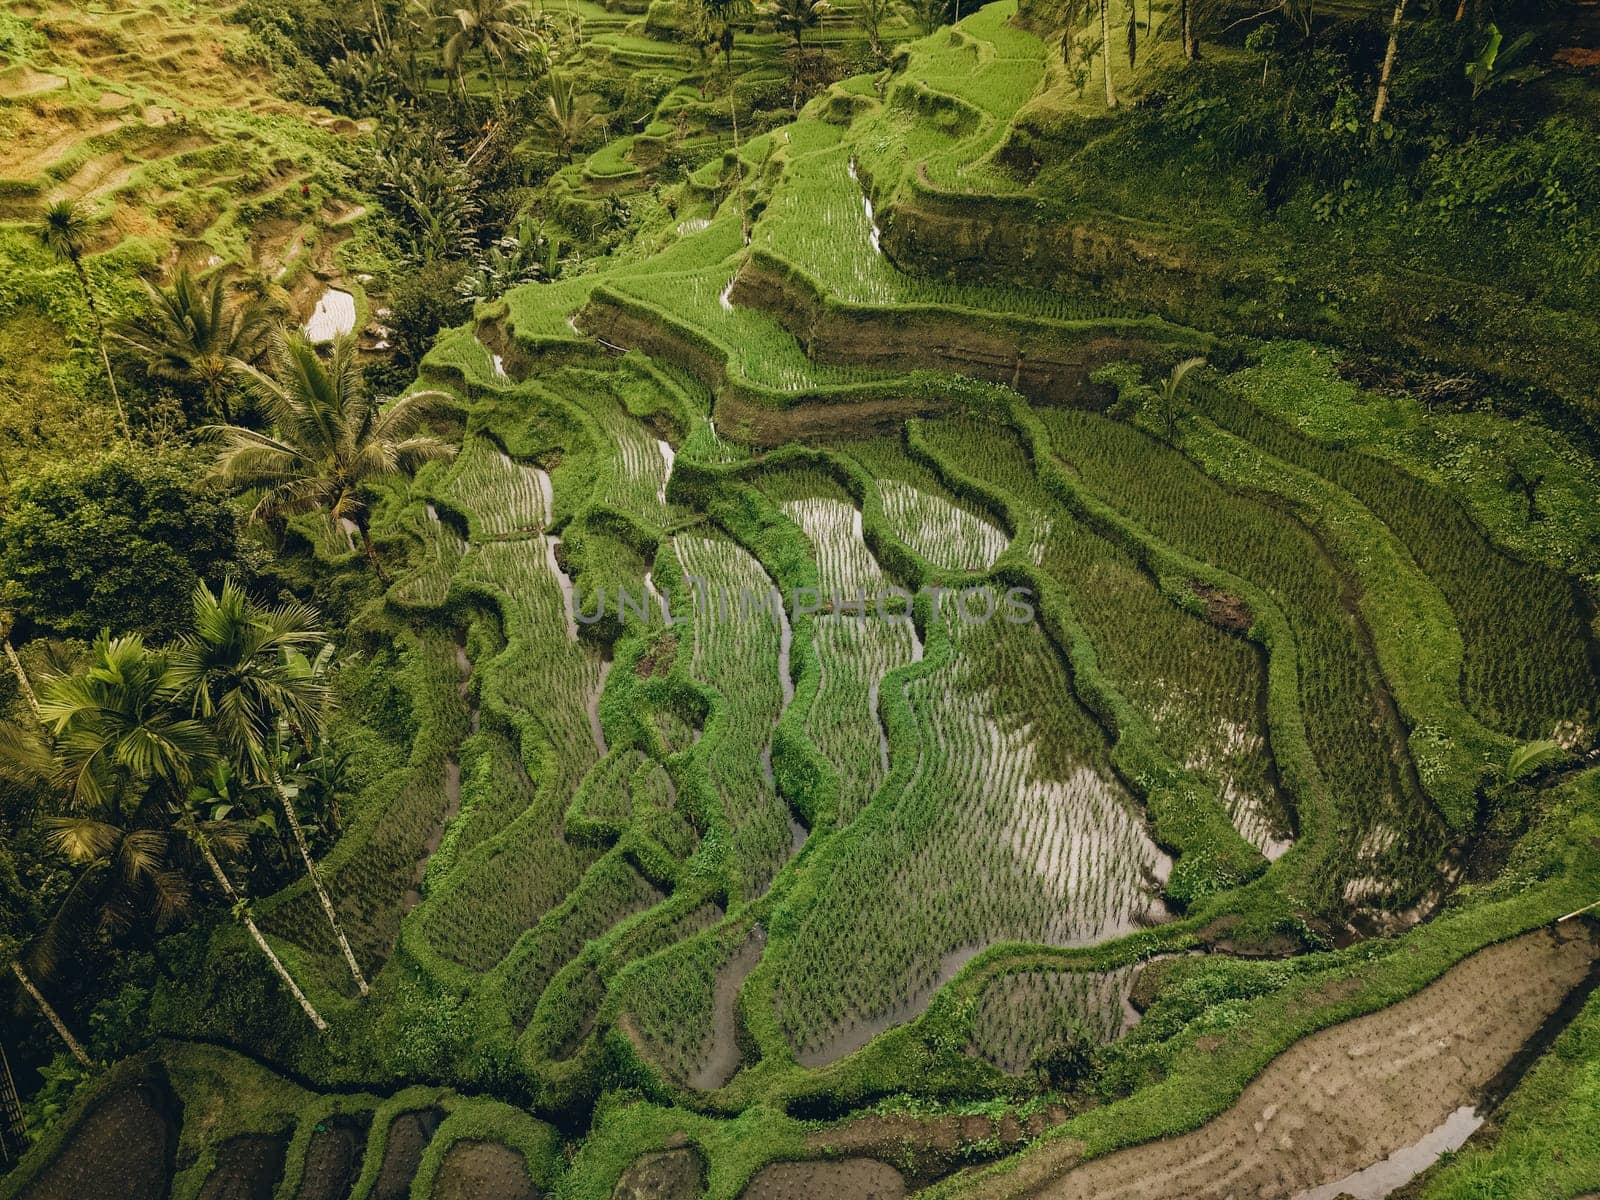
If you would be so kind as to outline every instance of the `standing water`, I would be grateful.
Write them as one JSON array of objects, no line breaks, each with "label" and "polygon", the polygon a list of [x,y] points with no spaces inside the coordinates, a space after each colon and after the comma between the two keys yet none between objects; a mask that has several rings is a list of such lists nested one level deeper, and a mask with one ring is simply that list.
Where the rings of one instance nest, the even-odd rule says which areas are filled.
[{"label": "standing water", "polygon": [[563,612],[566,622],[569,638],[575,642],[578,638],[578,634],[573,583],[570,576],[561,568],[557,552],[561,542],[559,538],[544,537],[544,543],[548,567],[557,581],[563,597]]},{"label": "standing water", "polygon": [[331,287],[318,302],[304,329],[309,340],[314,343],[326,343],[353,331],[356,323],[356,309],[354,295]]},{"label": "standing water", "polygon": [[1437,1161],[1443,1154],[1457,1150],[1480,1128],[1486,1118],[1470,1106],[1462,1106],[1451,1113],[1444,1122],[1412,1145],[1401,1148],[1384,1160],[1339,1180],[1299,1193],[1293,1200],[1332,1200],[1347,1196],[1357,1200],[1381,1200],[1406,1184]]},{"label": "standing water", "polygon": [[[862,186],[862,201],[869,228],[869,240],[874,252],[882,255],[880,231],[875,219],[875,211],[870,197]],[[856,161],[853,156],[849,161],[848,172],[850,179],[860,187],[860,181],[856,165]]]},{"label": "standing water", "polygon": [[665,471],[659,489],[659,499],[662,504],[666,505],[667,488],[675,463],[675,453],[671,444],[662,439],[657,439],[657,444],[665,465]]}]

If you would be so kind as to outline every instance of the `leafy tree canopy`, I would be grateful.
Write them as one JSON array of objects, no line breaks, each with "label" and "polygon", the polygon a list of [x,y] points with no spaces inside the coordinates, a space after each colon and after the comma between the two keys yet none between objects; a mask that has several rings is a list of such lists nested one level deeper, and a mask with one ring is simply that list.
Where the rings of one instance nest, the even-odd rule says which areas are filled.
[{"label": "leafy tree canopy", "polygon": [[194,586],[201,580],[219,583],[240,552],[237,513],[222,493],[199,483],[183,457],[144,449],[118,449],[82,461],[53,465],[17,483],[0,524],[0,573],[21,632],[90,638],[103,628],[140,632],[158,640],[169,637],[187,622]]}]

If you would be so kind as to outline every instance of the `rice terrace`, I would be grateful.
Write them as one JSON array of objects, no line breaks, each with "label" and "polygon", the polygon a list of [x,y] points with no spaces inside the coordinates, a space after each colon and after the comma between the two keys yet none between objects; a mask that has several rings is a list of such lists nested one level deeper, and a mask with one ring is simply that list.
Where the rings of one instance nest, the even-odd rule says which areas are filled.
[{"label": "rice terrace", "polygon": [[1600,8],[1589,0],[6,0],[0,27],[0,1200],[1112,1200],[1595,1200],[1600,1180]]}]

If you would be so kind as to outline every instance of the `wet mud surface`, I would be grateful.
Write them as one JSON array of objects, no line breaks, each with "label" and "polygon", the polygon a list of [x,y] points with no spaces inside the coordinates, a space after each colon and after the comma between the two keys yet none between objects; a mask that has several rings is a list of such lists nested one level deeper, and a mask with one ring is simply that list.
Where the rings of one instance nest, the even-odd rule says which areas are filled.
[{"label": "wet mud surface", "polygon": [[540,1200],[540,1193],[529,1177],[525,1160],[520,1152],[496,1142],[464,1140],[454,1143],[445,1155],[434,1183],[433,1200]]},{"label": "wet mud surface", "polygon": [[370,1119],[341,1115],[321,1123],[313,1132],[309,1142],[297,1200],[347,1200],[361,1169]]},{"label": "wet mud surface", "polygon": [[170,1192],[178,1132],[177,1105],[164,1088],[152,1082],[138,1082],[116,1090],[94,1105],[55,1158],[20,1195],[20,1200],[112,1200],[163,1200]]},{"label": "wet mud surface", "polygon": [[907,1193],[905,1181],[898,1171],[882,1162],[871,1158],[851,1158],[834,1161],[776,1163],[764,1168],[755,1175],[741,1196],[741,1200],[901,1200]]},{"label": "wet mud surface", "polygon": [[439,1109],[425,1109],[400,1114],[393,1121],[388,1132],[387,1142],[377,1181],[372,1194],[374,1200],[408,1200],[412,1181],[417,1172],[423,1153],[445,1115]]},{"label": "wet mud surface", "polygon": [[1485,949],[1466,959],[1421,992],[1378,1012],[1331,1027],[1299,1041],[1271,1063],[1230,1109],[1192,1133],[1133,1148],[1078,1165],[1076,1145],[1066,1141],[1041,1147],[1010,1173],[983,1180],[971,1194],[988,1198],[1031,1196],[1076,1200],[1279,1200],[1344,1180],[1422,1141],[1464,1106],[1475,1106],[1501,1087],[1530,1044],[1545,1041],[1570,998],[1592,981],[1598,946],[1590,929],[1564,927],[1560,933],[1542,929]]},{"label": "wet mud surface", "polygon": [[697,1200],[703,1194],[706,1166],[703,1156],[693,1146],[642,1154],[625,1170],[613,1192],[613,1200]]},{"label": "wet mud surface", "polygon": [[216,1165],[200,1191],[200,1200],[272,1200],[284,1170],[288,1138],[280,1135],[245,1135],[229,1139],[218,1147]]}]

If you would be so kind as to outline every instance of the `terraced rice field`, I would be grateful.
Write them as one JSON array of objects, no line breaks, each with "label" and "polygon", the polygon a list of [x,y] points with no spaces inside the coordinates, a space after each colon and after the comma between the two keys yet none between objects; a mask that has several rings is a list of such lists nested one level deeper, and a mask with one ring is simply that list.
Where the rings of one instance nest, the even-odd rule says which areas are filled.
[{"label": "terraced rice field", "polygon": [[[1143,423],[1085,408],[1036,407],[1005,389],[948,402],[953,412],[794,449],[747,446],[717,421],[729,379],[783,396],[829,388],[844,401],[888,377],[816,362],[771,312],[735,299],[731,284],[749,256],[728,203],[655,257],[582,279],[518,289],[476,331],[442,338],[432,362],[477,389],[458,459],[428,476],[405,526],[418,551],[391,599],[417,615],[445,612],[472,631],[474,724],[445,721],[425,770],[460,774],[459,813],[420,812],[417,842],[436,837],[404,939],[429,972],[494,998],[526,1069],[552,1081],[619,1036],[642,1070],[674,1092],[741,1096],[763,1072],[841,1070],[904,1030],[942,1021],[941,995],[970,997],[965,1060],[1016,1079],[1066,1034],[1108,1047],[1137,1020],[1128,1000],[1144,958],[1188,945],[1186,915],[1258,880],[1284,923],[1309,906],[1340,921],[1413,921],[1452,886],[1450,779],[1421,754],[1416,705],[1512,735],[1587,738],[1595,707],[1574,594],[1489,543],[1460,508],[1396,468],[1295,435],[1220,388],[1201,397],[1192,440],[1169,445]],[[915,280],[874,253],[875,215],[849,142],[831,127],[803,122],[768,139],[780,163],[752,242],[836,301],[883,310],[916,305],[1065,323],[1124,319],[1077,298]],[[1297,504],[1304,493],[1370,516],[1459,621],[1462,677],[1453,697],[1392,676],[1394,634],[1339,530]],[[625,358],[589,334],[598,304],[664,336]],[[1526,648],[1513,654],[1488,616],[1522,589],[1540,593]],[[1251,454],[1256,473],[1292,463],[1301,492],[1272,493],[1238,471]],[[952,34],[936,54],[982,66],[989,53]],[[608,624],[602,589],[638,598]],[[1005,966],[1017,946],[1057,957]]]},{"label": "terraced rice field", "polygon": [[[1000,0],[913,44],[889,74],[845,80],[780,128],[728,149],[684,173],[655,254],[624,250],[479,306],[471,324],[441,334],[419,375],[460,402],[441,429],[458,451],[374,503],[374,534],[397,569],[371,596],[339,687],[358,731],[342,835],[319,865],[359,959],[414,1023],[398,1030],[359,1005],[313,892],[303,883],[254,904],[262,926],[331,1012],[393,1056],[309,1055],[328,1095],[185,1043],[172,1086],[217,1128],[200,1155],[128,1160],[138,1194],[401,1197],[684,1196],[899,1195],[951,1175],[940,1194],[1176,1194],[1165,1172],[1214,1193],[1207,1138],[1222,1137],[1265,1189],[1339,1182],[1247,1132],[1327,1121],[1324,1100],[1391,1098],[1396,1072],[1362,1059],[1371,1044],[1408,1063],[1407,1029],[1427,1033],[1418,1068],[1448,1094],[1497,1078],[1589,978],[1589,934],[1528,932],[1588,898],[1593,775],[1600,694],[1587,585],[1492,535],[1457,494],[1386,459],[1290,429],[1232,373],[1210,368],[1162,420],[1153,389],[1196,346],[1222,360],[1250,355],[1096,294],[939,279],[883,253],[908,193],[985,197],[1007,212],[1029,183],[1003,164],[1024,111],[1060,85],[1057,53]],[[294,274],[326,263],[329,233],[359,219],[352,197],[295,201],[307,170],[243,80],[218,80],[187,116],[161,107],[160,55],[218,61],[208,33],[133,62],[150,3],[82,13],[50,69],[0,70],[0,98],[56,112],[17,145],[32,182],[0,195],[85,199],[120,238],[150,237],[172,261],[262,255]],[[575,1],[595,53],[632,71],[700,71],[687,45],[656,39],[648,13]],[[669,137],[660,113],[560,174],[573,191],[644,188],[641,157]],[[88,1110],[78,1136],[97,1147],[122,1120],[177,1137],[154,1076]],[[860,352],[936,318],[938,370],[890,370]],[[233,1072],[268,1098],[235,1123],[212,1089]],[[1028,1151],[1018,1176],[957,1173],[1071,1121]],[[770,65],[781,37],[741,29],[736,63]],[[1040,344],[1073,389],[1034,386],[1023,361]],[[1559,744],[1527,779],[1505,766],[1522,742]],[[1449,1016],[1487,1046],[1448,1062]],[[1491,984],[1534,1006],[1499,1029]],[[704,106],[693,79],[667,91],[661,112]],[[1442,1114],[1409,1100],[1389,1105],[1406,1128]],[[77,1178],[57,1164],[30,1195],[56,1196]],[[1157,1150],[1118,1149],[1124,1113]],[[1318,1153],[1356,1172],[1361,1154],[1328,1141]],[[1324,1097],[1315,1046],[1342,1057]],[[1368,1114],[1362,1145],[1396,1141]],[[861,339],[852,357],[827,339],[838,327]],[[815,36],[846,43],[841,12]]]}]

